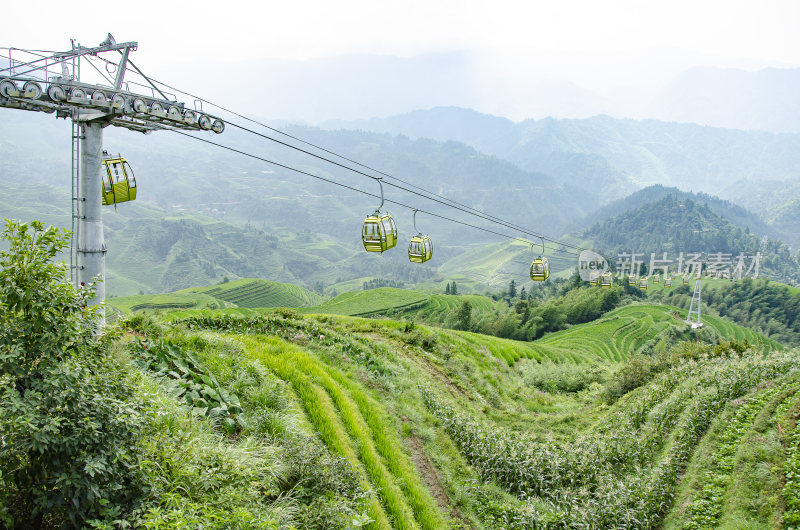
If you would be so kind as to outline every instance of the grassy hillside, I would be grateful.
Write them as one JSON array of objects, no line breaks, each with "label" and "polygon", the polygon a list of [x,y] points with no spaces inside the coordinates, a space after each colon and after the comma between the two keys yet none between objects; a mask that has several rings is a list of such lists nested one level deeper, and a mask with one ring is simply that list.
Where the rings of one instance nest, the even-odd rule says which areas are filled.
[{"label": "grassy hillside", "polygon": [[[531,245],[515,240],[481,245],[443,263],[440,268],[440,273],[447,277],[456,277],[456,275],[463,275],[482,285],[490,286],[495,289],[507,287],[512,278],[519,283],[520,287],[533,282],[529,281],[529,270],[531,262],[541,253],[541,247],[534,246],[532,250]],[[546,255],[550,263],[552,273],[557,274],[566,271],[571,271],[577,264],[577,257],[565,256],[546,250]]]},{"label": "grassy hillside", "polygon": [[[645,526],[683,527],[704,504],[705,487],[723,487],[707,478],[715,461],[710,455],[732,450],[719,441],[735,438],[738,447],[763,446],[756,432],[778,432],[777,424],[800,405],[800,375],[796,371],[796,353],[779,353],[780,345],[721,318],[707,316],[703,333],[692,335],[679,308],[637,303],[616,309],[595,322],[573,326],[530,343],[391,320],[317,314],[322,303],[310,316],[290,313],[235,316],[230,309],[180,319],[172,335],[216,370],[220,380],[246,382],[236,374],[256,362],[286,386],[311,432],[316,432],[327,448],[350,463],[359,484],[371,493],[363,502],[372,528],[507,528],[550,527],[554,520],[582,524],[592,521],[649,521]],[[445,312],[462,298],[384,288],[341,295],[330,307],[353,313],[383,312],[407,303],[420,313],[436,304]],[[724,475],[731,494],[722,513],[734,512],[754,523],[779,514],[779,501],[762,502],[754,516],[751,507],[735,501],[738,494],[754,499],[762,489],[779,499],[781,470],[771,472],[752,484],[742,484],[745,475],[735,466]],[[770,442],[768,460],[775,471],[788,464],[782,444]],[[757,466],[756,448],[736,458]],[[584,497],[567,494],[574,486],[589,492]],[[739,355],[744,340],[758,349]],[[219,351],[236,351],[236,361],[229,360]],[[637,496],[636,491],[653,491],[653,498]],[[737,424],[736,434],[720,435]],[[681,342],[694,337],[708,342]],[[643,351],[651,356],[632,356]]]},{"label": "grassy hillside", "polygon": [[323,297],[299,286],[256,279],[243,279],[210,287],[189,289],[188,291],[205,294],[234,304],[238,307],[252,308],[263,307],[285,307],[294,308],[315,305],[322,301]]},{"label": "grassy hillside", "polygon": [[[534,307],[533,312],[562,303],[574,309],[589,301],[607,309],[536,341],[522,342],[396,320],[325,314],[323,310],[365,315],[401,313],[422,318],[449,313],[467,300],[489,314],[506,304],[473,295],[449,296],[389,288],[348,293],[300,312],[285,308],[271,312],[223,305],[314,300],[299,290],[251,279],[166,295],[159,303],[174,306],[186,317],[157,321],[140,311],[124,325],[136,333],[115,338],[115,365],[131,374],[130,402],[144,411],[130,458],[141,471],[143,493],[131,526],[241,528],[524,528],[597,527],[657,528],[764,527],[778,520],[789,526],[800,519],[800,493],[793,479],[800,470],[800,432],[795,428],[800,409],[798,353],[715,315],[704,316],[705,327],[695,331],[683,322],[685,310],[663,305],[629,303],[612,311],[605,303],[622,290],[575,287]],[[520,301],[508,312],[531,309]],[[184,308],[190,299],[205,309]],[[9,495],[4,481],[0,494]]]}]

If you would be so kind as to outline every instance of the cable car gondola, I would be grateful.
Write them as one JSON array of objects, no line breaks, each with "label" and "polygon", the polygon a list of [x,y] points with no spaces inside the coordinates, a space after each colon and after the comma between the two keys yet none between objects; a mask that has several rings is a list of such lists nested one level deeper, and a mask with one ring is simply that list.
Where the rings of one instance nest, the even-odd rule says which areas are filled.
[{"label": "cable car gondola", "polygon": [[384,205],[384,200],[382,184],[380,178],[375,178],[379,183],[381,191],[381,202],[378,208],[372,215],[368,215],[363,223],[362,240],[364,247],[367,252],[383,252],[392,248],[397,244],[397,230],[393,219],[389,213],[381,213],[380,208]]},{"label": "cable car gondola", "polygon": [[672,283],[672,279],[670,278],[665,278],[664,283],[664,288],[671,288]]},{"label": "cable car gondola", "polygon": [[610,273],[606,273],[600,276],[600,287],[603,288],[610,288],[613,284],[613,277]]},{"label": "cable car gondola", "polygon": [[689,277],[685,275],[684,277],[683,275],[683,279],[682,281],[683,285],[689,285]]},{"label": "cable car gondola", "polygon": [[[550,274],[550,269],[548,259],[543,257],[544,251],[544,242],[542,238],[542,254],[532,261],[530,268],[530,278],[534,281],[543,281],[547,280]],[[533,250],[533,245],[531,247]]]},{"label": "cable car gondola", "polygon": [[656,274],[654,275],[653,276],[653,282],[655,283],[659,283],[660,281],[660,274]]},{"label": "cable car gondola", "polygon": [[641,291],[646,291],[648,287],[648,279],[647,277],[643,277],[639,279],[639,283],[638,286]]},{"label": "cable car gondola", "polygon": [[102,205],[115,205],[118,203],[136,200],[137,188],[134,174],[126,159],[118,155],[116,158],[109,155],[107,151],[103,151],[103,164],[105,171],[102,175],[103,184],[102,199]]},{"label": "cable car gondola", "polygon": [[638,284],[638,278],[633,276],[630,276],[629,279],[629,286],[634,287],[636,287]]},{"label": "cable car gondola", "polygon": [[424,263],[432,258],[432,241],[428,235],[423,236],[421,232],[419,232],[416,226],[416,214],[419,210],[415,209],[413,218],[414,222],[414,228],[418,235],[412,237],[408,249],[409,262],[420,263]]}]

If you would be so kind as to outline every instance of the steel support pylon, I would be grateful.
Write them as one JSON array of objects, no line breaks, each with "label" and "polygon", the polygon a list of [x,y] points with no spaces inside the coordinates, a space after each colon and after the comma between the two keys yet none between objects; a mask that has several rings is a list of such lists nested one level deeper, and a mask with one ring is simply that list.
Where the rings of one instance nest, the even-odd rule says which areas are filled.
[{"label": "steel support pylon", "polygon": [[[95,297],[89,300],[89,305],[100,305],[105,301],[105,247],[102,217],[102,182],[101,171],[102,167],[103,123],[97,122],[86,122],[81,125],[82,130],[80,156],[80,185],[78,229],[77,270],[78,286],[87,286],[97,278]],[[99,327],[105,326],[104,306],[100,306],[99,313]]]},{"label": "steel support pylon", "polygon": [[[686,323],[690,324],[693,329],[701,328],[703,324],[701,320],[701,279],[697,279],[687,318]],[[696,320],[692,320],[692,314],[696,314]]]}]

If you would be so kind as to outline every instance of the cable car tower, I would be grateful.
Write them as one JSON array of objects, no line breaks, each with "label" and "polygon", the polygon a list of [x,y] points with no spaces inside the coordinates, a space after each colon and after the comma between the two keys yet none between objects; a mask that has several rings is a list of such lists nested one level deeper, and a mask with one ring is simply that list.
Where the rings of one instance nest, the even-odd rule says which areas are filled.
[{"label": "cable car tower", "polygon": [[[98,275],[101,279],[90,305],[101,304],[105,299],[105,247],[101,206],[107,201],[108,189],[104,190],[102,172],[111,176],[103,157],[103,129],[110,125],[148,134],[155,130],[170,129],[223,133],[224,121],[203,112],[201,101],[194,101],[194,108],[188,108],[173,95],[165,93],[130,60],[129,53],[137,49],[137,42],[117,43],[110,34],[96,47],[85,47],[72,41],[71,50],[56,53],[7,48],[9,56],[0,58],[0,107],[54,114],[58,118],[72,119],[72,236],[70,248],[70,273],[75,286],[87,285]],[[81,80],[81,67],[88,64],[100,75],[100,83],[86,83]],[[138,75],[142,83],[125,80],[128,73]],[[96,59],[105,63],[105,72],[95,66]],[[101,313],[101,326],[104,322],[104,313]]]},{"label": "cable car tower", "polygon": [[[701,320],[701,285],[702,279],[698,278],[696,281],[693,295],[686,321],[685,322],[691,325],[692,329],[697,329],[703,327],[703,324]],[[696,320],[691,319],[694,313],[696,316]]]}]

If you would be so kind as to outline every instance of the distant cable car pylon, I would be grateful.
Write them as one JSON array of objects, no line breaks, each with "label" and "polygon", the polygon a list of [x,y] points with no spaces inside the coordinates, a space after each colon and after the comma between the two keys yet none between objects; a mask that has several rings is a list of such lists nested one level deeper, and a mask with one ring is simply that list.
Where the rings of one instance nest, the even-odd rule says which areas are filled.
[{"label": "distant cable car pylon", "polygon": [[[703,324],[701,320],[701,285],[702,279],[698,278],[696,281],[694,291],[687,318],[685,322],[695,329],[701,328]],[[692,315],[696,314],[696,320],[692,320]]]},{"label": "distant cable car pylon", "polygon": [[[202,112],[202,107],[191,109],[164,93],[129,59],[130,52],[137,49],[137,42],[117,43],[110,34],[96,47],[85,47],[72,41],[71,50],[49,54],[8,47],[8,66],[0,69],[0,107],[54,114],[58,117],[72,119],[72,234],[70,261],[71,276],[76,286],[87,285],[97,277],[101,280],[96,287],[95,297],[88,302],[93,305],[100,304],[105,300],[105,247],[101,204],[135,198],[135,181],[131,192],[131,175],[125,177],[125,185],[115,178],[110,190],[105,190],[101,175],[103,163],[103,128],[110,125],[145,133],[168,127],[192,131],[205,130],[221,133],[225,128],[224,121]],[[86,83],[81,80],[82,59],[94,69],[104,81],[100,83]],[[129,66],[148,84],[144,85],[124,80]],[[146,87],[151,93],[141,94],[130,90],[130,84]],[[96,58],[106,62],[106,73],[97,68],[90,60]],[[119,52],[119,62],[106,59],[101,54]],[[101,309],[99,325],[104,325],[104,314]],[[13,52],[24,59],[14,59]],[[105,74],[116,74],[113,80]],[[106,171],[111,184],[111,175]]]}]

